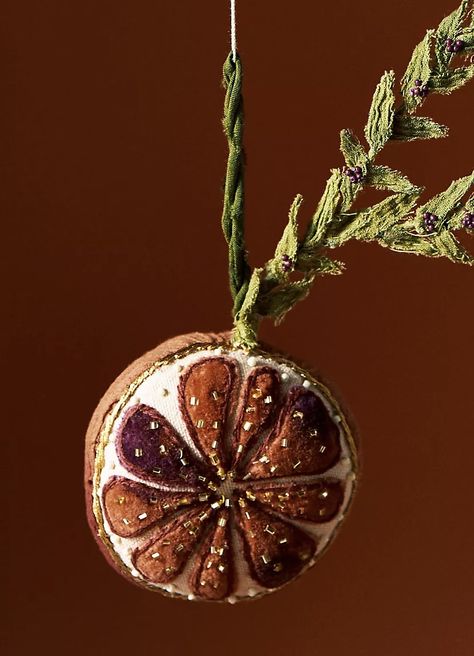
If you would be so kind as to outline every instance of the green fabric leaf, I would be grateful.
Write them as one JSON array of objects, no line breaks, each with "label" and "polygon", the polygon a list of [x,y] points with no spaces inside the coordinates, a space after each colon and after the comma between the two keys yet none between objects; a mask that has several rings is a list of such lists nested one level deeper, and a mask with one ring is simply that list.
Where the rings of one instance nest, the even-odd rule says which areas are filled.
[{"label": "green fabric leaf", "polygon": [[325,244],[330,248],[337,248],[350,239],[356,239],[362,241],[370,241],[382,239],[385,233],[389,231],[395,225],[399,224],[415,205],[421,190],[414,187],[412,193],[393,194],[373,206],[358,212],[346,223],[333,231],[327,239]]},{"label": "green fabric leaf", "polygon": [[[394,226],[383,235],[382,239],[379,240],[381,244],[396,251],[411,253],[432,257],[446,257],[452,261],[472,265],[474,261],[452,234],[452,230],[461,227],[461,221],[471,200],[470,198],[465,205],[461,207],[461,200],[474,183],[474,174],[455,181],[445,190],[417,209],[415,218]],[[426,210],[438,216],[438,230],[430,234],[425,233],[423,227],[423,214]]]},{"label": "green fabric leaf", "polygon": [[267,293],[262,296],[259,306],[259,311],[262,316],[269,316],[274,318],[276,324],[280,324],[286,313],[298,302],[304,299],[308,294],[314,279],[314,275],[309,275],[301,280],[283,284]]},{"label": "green fabric leaf", "polygon": [[401,81],[401,88],[405,103],[410,113],[414,112],[418,106],[422,103],[423,98],[411,96],[410,91],[415,85],[415,80],[419,79],[424,83],[429,83],[431,72],[430,62],[431,58],[431,47],[434,34],[434,30],[428,30],[423,40],[416,46],[411,59]]},{"label": "green fabric leaf", "polygon": [[369,114],[368,121],[365,127],[365,137],[370,147],[369,156],[371,159],[382,149],[391,136],[395,110],[395,99],[393,91],[395,76],[393,71],[385,72],[375,90]]},{"label": "green fabric leaf", "polygon": [[435,252],[431,239],[420,235],[413,235],[396,230],[391,233],[386,234],[382,239],[378,239],[380,244],[396,252],[401,252],[430,257],[435,257]]},{"label": "green fabric leaf", "polygon": [[281,260],[283,255],[287,255],[291,260],[295,260],[298,249],[298,225],[297,218],[300,207],[303,201],[303,197],[298,194],[295,198],[290,208],[288,223],[278,244],[275,251],[275,259]]},{"label": "green fabric leaf", "polygon": [[398,252],[410,253],[430,257],[445,257],[454,262],[473,265],[474,261],[473,259],[456,239],[450,230],[443,230],[439,233],[429,235],[412,233],[397,225],[397,229],[384,235],[383,239],[379,240],[380,244]]},{"label": "green fabric leaf", "polygon": [[444,191],[435,196],[417,210],[417,215],[421,224],[423,213],[427,211],[437,216],[441,221],[447,216],[449,212],[456,208],[457,205],[467,193],[474,183],[474,173],[452,182],[450,186]]},{"label": "green fabric leaf", "polygon": [[447,95],[451,93],[462,86],[474,76],[474,65],[464,66],[453,69],[447,75],[436,75],[432,76],[430,84],[430,89],[434,92]]},{"label": "green fabric leaf", "polygon": [[319,253],[313,254],[303,254],[298,257],[298,270],[306,273],[310,273],[320,275],[339,275],[343,273],[345,266],[343,262],[335,260]]},{"label": "green fabric leaf", "polygon": [[419,188],[413,185],[408,178],[398,171],[385,166],[376,165],[371,167],[367,179],[367,184],[377,189],[388,190],[398,193],[411,193],[419,190]]},{"label": "green fabric leaf", "polygon": [[[351,207],[358,192],[362,188],[362,184],[355,184],[350,181],[349,177],[341,172],[340,189],[341,198],[340,205],[340,211],[347,211]],[[366,171],[364,168],[364,175]]]},{"label": "green fabric leaf", "polygon": [[447,71],[453,54],[446,50],[446,38],[456,39],[459,35],[460,30],[468,9],[469,0],[463,0],[458,8],[442,20],[436,31],[434,42],[434,47],[436,59],[436,67],[438,72],[442,74]]},{"label": "green fabric leaf", "polygon": [[465,204],[465,209],[467,212],[474,213],[474,194],[472,195],[471,195]]},{"label": "green fabric leaf", "polygon": [[[474,48],[474,27],[469,27],[462,30],[459,34],[459,38],[465,43],[465,47],[464,51],[469,50]],[[472,13],[473,17],[474,17],[474,12]]]},{"label": "green fabric leaf", "polygon": [[403,114],[405,115],[397,115],[395,118],[392,136],[391,138],[395,140],[406,141],[412,141],[418,139],[431,139],[447,137],[449,129],[445,126],[437,123],[430,118]]},{"label": "green fabric leaf", "polygon": [[308,226],[300,252],[308,251],[312,252],[315,247],[322,241],[326,228],[339,208],[341,202],[342,196],[341,186],[343,182],[343,175],[339,169],[333,169],[327,183],[323,194],[314,214]]},{"label": "green fabric leaf", "polygon": [[248,347],[252,347],[256,345],[257,341],[256,337],[259,318],[257,310],[257,302],[259,297],[263,272],[263,268],[255,268],[250,279],[245,297],[239,310],[235,316],[233,335],[232,339],[233,343]]},{"label": "green fabric leaf", "polygon": [[294,265],[296,261],[299,247],[297,214],[304,198],[298,194],[295,198],[290,208],[289,215],[289,219],[282,236],[276,248],[274,256],[265,266],[266,279],[272,282],[279,282],[288,278],[289,272],[285,271],[283,267],[283,256],[288,257]]},{"label": "green fabric leaf", "polygon": [[453,211],[449,213],[447,224],[451,230],[457,230],[463,228],[463,220],[467,212],[468,213],[474,213],[474,194],[472,194],[463,204],[459,204]]},{"label": "green fabric leaf", "polygon": [[341,261],[330,258],[322,255],[314,261],[312,268],[312,272],[321,275],[340,275],[344,272],[345,268],[345,264]]},{"label": "green fabric leaf", "polygon": [[343,129],[340,134],[340,148],[343,154],[348,167],[352,167],[359,166],[364,169],[367,163],[368,158],[364,148],[357,137],[349,129]]},{"label": "green fabric leaf", "polygon": [[432,241],[434,250],[433,257],[446,257],[456,263],[460,263],[472,265],[474,260],[458,241],[450,231],[445,230],[433,236]]}]

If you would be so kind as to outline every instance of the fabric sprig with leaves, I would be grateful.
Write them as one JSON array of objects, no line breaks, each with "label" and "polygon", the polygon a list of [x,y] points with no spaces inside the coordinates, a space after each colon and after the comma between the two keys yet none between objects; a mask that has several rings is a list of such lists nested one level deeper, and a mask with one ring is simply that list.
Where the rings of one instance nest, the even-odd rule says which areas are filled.
[{"label": "fabric sprig with leaves", "polygon": [[[223,216],[223,230],[229,246],[229,261],[234,320],[233,342],[237,345],[252,348],[257,342],[258,325],[262,318],[271,317],[278,323],[298,301],[304,299],[318,275],[343,273],[344,264],[330,256],[329,252],[350,240],[373,241],[394,251],[434,257],[446,257],[453,261],[472,265],[474,260],[454,235],[459,230],[474,231],[474,172],[453,182],[447,189],[420,205],[419,200],[424,189],[414,184],[400,172],[375,162],[388,142],[447,137],[448,128],[419,113],[431,94],[450,94],[474,76],[474,8],[472,0],[463,0],[457,9],[441,21],[437,29],[430,29],[415,49],[401,81],[401,98],[395,96],[395,75],[393,71],[385,72],[375,90],[364,132],[368,148],[349,130],[341,131],[340,146],[346,165],[332,170],[321,199],[303,237],[298,237],[298,212],[303,199],[297,195],[290,209],[288,223],[271,259],[262,267],[250,270],[245,249],[243,215],[243,177],[241,73],[240,59],[229,56],[224,67],[224,84],[227,90],[223,125],[230,145]],[[352,209],[361,190],[371,188],[390,192],[386,198],[364,209]]]}]

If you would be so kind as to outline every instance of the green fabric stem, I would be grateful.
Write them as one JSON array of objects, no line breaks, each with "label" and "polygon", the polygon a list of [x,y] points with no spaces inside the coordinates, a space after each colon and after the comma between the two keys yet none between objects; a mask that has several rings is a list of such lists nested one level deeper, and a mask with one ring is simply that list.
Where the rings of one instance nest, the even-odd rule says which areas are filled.
[{"label": "green fabric stem", "polygon": [[224,85],[226,92],[224,107],[223,125],[229,148],[225,183],[223,211],[222,218],[222,229],[229,248],[229,274],[230,288],[234,304],[233,311],[234,317],[239,311],[244,301],[248,288],[251,273],[246,256],[244,233],[244,157],[242,141],[243,135],[243,106],[241,89],[242,85],[242,68],[240,59],[237,55],[235,62],[231,52],[224,65]]}]

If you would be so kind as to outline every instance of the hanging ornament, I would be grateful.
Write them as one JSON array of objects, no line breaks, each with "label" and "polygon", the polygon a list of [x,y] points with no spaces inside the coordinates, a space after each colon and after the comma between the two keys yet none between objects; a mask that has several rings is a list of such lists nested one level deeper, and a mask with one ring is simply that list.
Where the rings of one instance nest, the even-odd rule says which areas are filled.
[{"label": "hanging ornament", "polygon": [[[273,258],[260,268],[249,268],[244,237],[242,70],[235,42],[235,6],[231,1],[232,49],[224,67],[225,100],[224,127],[229,147],[222,226],[229,249],[229,272],[234,322],[232,332],[219,334],[191,334],[173,338],[137,360],[112,384],[93,415],[86,438],[86,499],[90,526],[105,557],[122,575],[144,588],[187,599],[232,602],[257,597],[282,587],[311,567],[330,544],[348,512],[357,483],[358,467],[354,438],[345,414],[329,389],[307,369],[275,351],[261,348],[257,337],[259,322],[267,316],[279,323],[296,302],[305,298],[318,275],[342,274],[344,265],[329,254],[350,239],[376,242],[395,251],[449,259],[471,265],[473,260],[453,234],[458,230],[474,230],[473,173],[457,181],[422,205],[417,204],[422,190],[397,171],[374,162],[389,140],[409,141],[447,136],[447,128],[417,113],[431,94],[449,94],[474,76],[474,22],[471,3],[465,1],[434,30],[429,30],[415,50],[401,82],[401,100],[396,102],[394,72],[385,72],[375,91],[365,129],[367,149],[350,130],[341,131],[341,149],[346,165],[332,170],[326,188],[303,238],[298,237],[298,212],[303,198],[298,195],[290,208],[289,219]],[[351,209],[360,191],[369,187],[388,191],[387,198],[362,210]]]}]

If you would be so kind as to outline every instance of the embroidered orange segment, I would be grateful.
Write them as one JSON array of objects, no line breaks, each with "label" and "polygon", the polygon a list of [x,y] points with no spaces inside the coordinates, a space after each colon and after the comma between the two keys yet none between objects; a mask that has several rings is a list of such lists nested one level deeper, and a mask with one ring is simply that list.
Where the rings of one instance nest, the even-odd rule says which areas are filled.
[{"label": "embroidered orange segment", "polygon": [[248,469],[249,476],[256,479],[286,476],[311,475],[323,473],[336,463],[340,455],[339,430],[321,399],[311,391],[303,387],[294,387],[289,392],[275,429],[264,440]]},{"label": "embroidered orange segment", "polygon": [[151,582],[156,583],[167,583],[173,580],[180,574],[194,549],[201,539],[208,526],[209,519],[212,512],[205,503],[200,506],[175,518],[163,529],[158,538],[151,541],[143,547],[136,550],[133,556],[133,561],[137,570]]},{"label": "embroidered orange segment", "polygon": [[322,480],[315,483],[307,484],[290,484],[254,489],[246,494],[247,499],[256,502],[292,519],[297,519],[320,523],[331,520],[338,513],[344,498],[344,486],[338,481]]},{"label": "embroidered orange segment", "polygon": [[235,379],[235,366],[232,361],[218,357],[205,359],[190,366],[181,378],[179,392],[181,411],[191,437],[199,450],[207,459],[220,477],[224,478],[224,469],[228,460],[223,438],[225,431],[228,408]]},{"label": "embroidered orange segment", "polygon": [[233,468],[237,469],[240,463],[245,457],[248,451],[255,443],[264,430],[269,426],[276,414],[280,398],[280,378],[278,372],[272,367],[259,367],[250,372],[246,382],[241,401],[233,443]]},{"label": "embroidered orange segment", "polygon": [[231,546],[230,519],[228,510],[223,509],[214,517],[214,524],[210,532],[201,546],[196,556],[196,563],[190,578],[190,588],[194,594],[208,600],[221,600],[227,597],[232,591],[234,575],[233,566],[233,556]]},{"label": "embroidered orange segment", "polygon": [[131,472],[141,478],[160,484],[183,486],[202,487],[208,473],[203,467],[197,464],[189,449],[184,442],[164,416],[155,409],[145,405],[138,405],[131,408],[125,415],[117,440],[117,451],[121,462]]},{"label": "embroidered orange segment", "polygon": [[295,526],[281,520],[275,516],[265,512],[255,506],[250,506],[246,501],[239,499],[236,505],[236,517],[244,545],[244,552],[253,577],[257,582],[267,588],[279,587],[299,574],[306,565],[308,565],[316,550],[316,543],[307,534]]},{"label": "embroidered orange segment", "polygon": [[103,496],[105,513],[108,522],[114,533],[122,537],[133,537],[139,535],[159,521],[181,509],[188,507],[199,502],[197,494],[182,492],[173,492],[156,489],[129,479],[116,477],[111,479],[104,488]]}]

